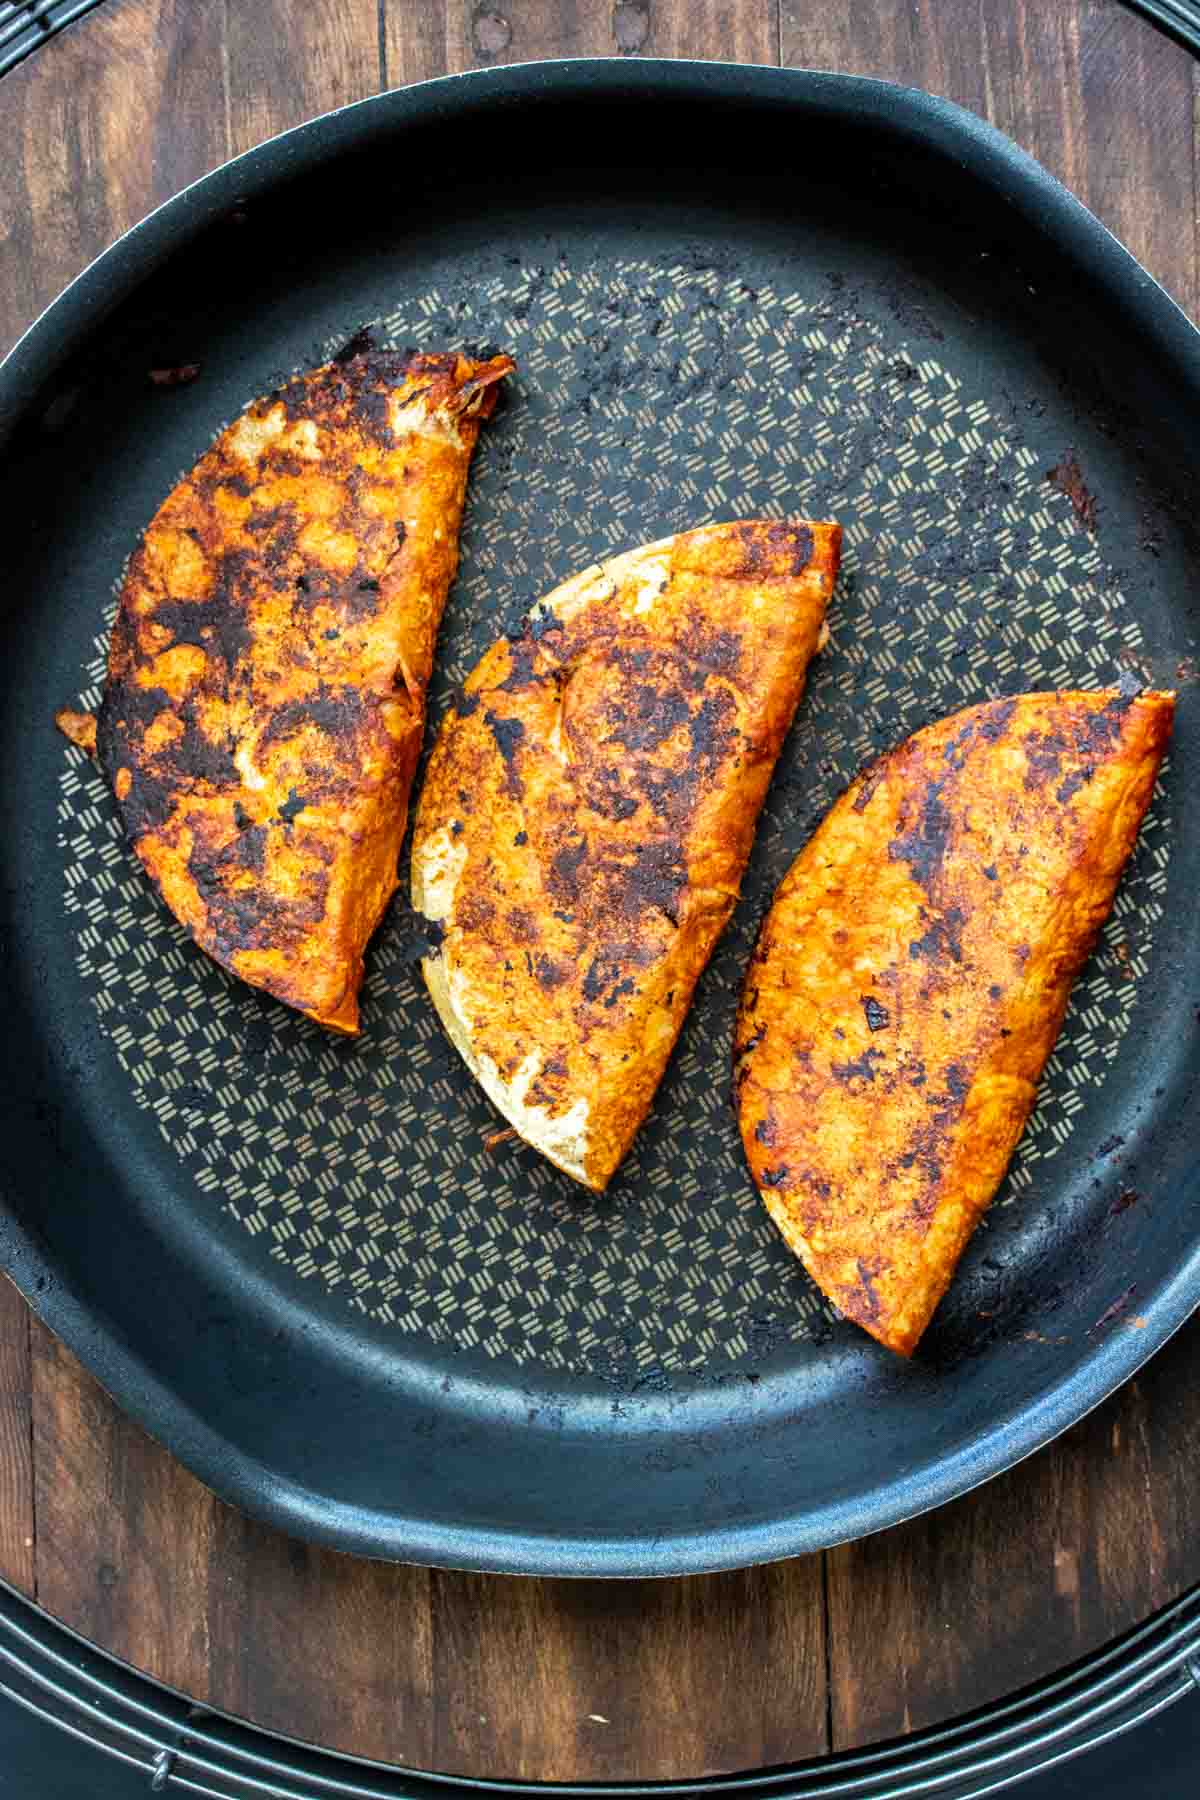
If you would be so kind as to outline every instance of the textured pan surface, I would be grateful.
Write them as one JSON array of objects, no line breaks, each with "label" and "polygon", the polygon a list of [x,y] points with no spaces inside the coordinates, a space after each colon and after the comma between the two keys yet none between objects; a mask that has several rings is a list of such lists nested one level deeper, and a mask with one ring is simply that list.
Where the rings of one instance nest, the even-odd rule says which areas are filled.
[{"label": "textured pan surface", "polygon": [[[642,1573],[754,1561],[875,1529],[993,1474],[1093,1405],[1181,1320],[1195,1297],[1196,857],[1193,645],[1200,559],[1187,516],[1199,364],[1194,331],[1108,236],[1034,165],[953,107],[864,81],[687,66],[582,65],[489,72],[366,103],[265,147],[156,214],[63,298],[0,375],[11,499],[30,524],[9,574],[4,661],[3,924],[10,1020],[4,1092],[4,1264],[126,1404],[225,1494],[297,1531],[368,1551],[486,1567]],[[443,1037],[419,981],[419,924],[395,907],[369,954],[361,1039],[347,1045],[234,984],[181,939],[123,845],[104,786],[49,722],[56,705],[95,701],[112,592],[162,493],[249,399],[324,357],[372,319],[381,345],[504,346],[519,363],[477,451],[430,709],[434,724],[486,648],[564,577],[604,555],[713,519],[762,515],[842,518],[848,530],[830,632],[772,784],[740,903],[705,975],[650,1118],[603,1202],[590,1199],[522,1147],[485,1148],[497,1118]],[[1016,1164],[914,1364],[904,1369],[831,1316],[764,1216],[746,1171],[729,1102],[728,1053],[740,973],[768,898],[822,813],[865,761],[930,719],[1008,691],[1113,684],[1123,672],[1181,692],[1173,749],[1100,950],[1085,970]],[[414,155],[437,177],[418,215],[402,178]],[[154,389],[148,368],[200,363],[190,387]],[[296,250],[313,209],[332,224],[319,259]],[[501,207],[488,177],[501,134],[513,201]],[[648,119],[667,145],[648,193],[644,149]],[[1073,469],[1096,500],[1096,531],[1072,504]]]}]

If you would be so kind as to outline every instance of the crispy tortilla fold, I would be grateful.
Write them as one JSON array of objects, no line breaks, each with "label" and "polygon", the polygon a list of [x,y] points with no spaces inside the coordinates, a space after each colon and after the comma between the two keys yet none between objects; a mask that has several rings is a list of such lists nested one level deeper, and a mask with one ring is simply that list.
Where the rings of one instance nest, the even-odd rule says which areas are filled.
[{"label": "crispy tortilla fold", "polygon": [[[163,502],[130,562],[111,639],[107,684],[97,722],[97,753],[133,847],[167,904],[209,956],[238,976],[336,1032],[356,1032],[364,951],[393,892],[438,625],[457,563],[459,529],[470,457],[510,358],[478,362],[461,354],[364,352],[297,377],[243,413]],[[63,713],[59,724],[82,742],[78,717]]]},{"label": "crispy tortilla fold", "polygon": [[520,638],[498,641],[473,671],[439,735],[417,811],[412,864],[414,905],[441,930],[440,950],[424,960],[425,980],[448,1033],[500,1111],[524,1138],[577,1181],[603,1190],[646,1115],[687,1012],[697,979],[734,905],[770,776],[801,694],[837,574],[841,532],[835,524],[751,520],[694,530],[615,557],[565,583],[533,612]]},{"label": "crispy tortilla fold", "polygon": [[1061,1025],[1071,988],[1106,916],[1150,799],[1173,719],[1173,694],[1044,692],[991,701],[924,728],[869,768],[835,805],[780,884],[747,973],[735,1037],[735,1091],[745,1152],[768,1211],[815,1281],[842,1311],[890,1349],[909,1356],[924,1332],[979,1218],[999,1185],[1034,1102],[1036,1087]]}]

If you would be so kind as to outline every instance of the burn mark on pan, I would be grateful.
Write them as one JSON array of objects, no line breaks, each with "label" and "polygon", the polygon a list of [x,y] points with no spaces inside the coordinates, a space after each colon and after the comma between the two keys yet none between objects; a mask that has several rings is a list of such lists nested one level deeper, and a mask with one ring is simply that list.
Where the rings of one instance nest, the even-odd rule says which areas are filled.
[{"label": "burn mark on pan", "polygon": [[1086,485],[1076,453],[1073,449],[1067,449],[1058,463],[1045,473],[1045,481],[1069,499],[1077,521],[1089,533],[1095,534],[1097,529],[1097,501]]}]

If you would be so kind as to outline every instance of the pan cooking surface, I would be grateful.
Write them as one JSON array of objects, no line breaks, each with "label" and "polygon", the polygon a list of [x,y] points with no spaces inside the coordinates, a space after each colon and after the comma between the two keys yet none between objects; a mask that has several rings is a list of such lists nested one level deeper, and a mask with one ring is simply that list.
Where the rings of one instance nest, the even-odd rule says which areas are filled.
[{"label": "pan cooking surface", "polygon": [[[14,534],[3,613],[0,925],[10,1014],[0,1073],[0,1260],[118,1397],[224,1494],[295,1531],[376,1555],[552,1572],[660,1573],[763,1559],[879,1528],[993,1474],[1092,1406],[1182,1319],[1195,1296],[1197,891],[1194,657],[1200,557],[1190,518],[1200,377],[1195,335],[1103,232],[1037,169],[953,107],[864,81],[694,67],[582,65],[487,73],[365,103],[266,147],[182,197],[83,279],[0,373]],[[762,514],[839,517],[847,545],[830,631],[773,782],[738,910],[705,976],[653,1112],[606,1197],[588,1195],[520,1144],[486,1147],[498,1119],[442,1035],[416,968],[420,938],[402,892],[370,950],[361,1039],[338,1041],[218,971],[172,922],[123,844],[106,784],[50,724],[57,706],[97,701],[116,587],[138,535],[169,488],[248,400],[325,357],[368,322],[380,344],[503,346],[520,365],[480,443],[431,700],[431,731],[477,657],[545,592],[598,557],[707,521]],[[927,721],[997,693],[1125,680],[1181,688],[1174,746],[1107,929],[1080,983],[1014,1165],[913,1365],[894,1360],[828,1309],[774,1231],[747,1179],[730,1104],[730,1044],[739,979],[773,889],[823,813],[862,764]],[[155,387],[149,369],[199,364],[190,386]],[[656,165],[648,187],[645,125],[654,115]]]},{"label": "pan cooking surface", "polygon": [[[820,816],[863,763],[931,718],[1013,689],[1111,685],[1138,666],[1145,639],[1135,610],[1088,528],[1020,428],[921,341],[862,316],[836,281],[812,299],[706,265],[700,254],[689,262],[539,263],[461,290],[406,293],[375,327],[380,343],[436,347],[496,342],[516,354],[520,372],[476,457],[459,583],[442,634],[432,719],[486,648],[541,592],[608,552],[710,520],[782,513],[844,520],[847,550],[827,647],[776,775],[741,904],[704,983],[650,1121],[607,1199],[590,1196],[523,1146],[490,1152],[484,1140],[500,1121],[443,1036],[414,963],[415,921],[399,898],[371,953],[363,1040],[347,1045],[234,982],[191,946],[128,855],[102,779],[79,751],[63,754],[59,810],[65,926],[86,991],[130,1087],[203,1196],[217,1228],[231,1219],[282,1265],[399,1332],[510,1359],[592,1375],[626,1363],[639,1376],[757,1365],[766,1347],[826,1336],[832,1312],[776,1234],[748,1179],[727,1090],[733,1014],[755,931],[774,889]],[[1098,954],[1081,985],[999,1207],[1034,1208],[1129,1028],[1162,904],[1171,847],[1170,804],[1161,788]],[[80,704],[98,702],[107,643],[99,633]]]}]

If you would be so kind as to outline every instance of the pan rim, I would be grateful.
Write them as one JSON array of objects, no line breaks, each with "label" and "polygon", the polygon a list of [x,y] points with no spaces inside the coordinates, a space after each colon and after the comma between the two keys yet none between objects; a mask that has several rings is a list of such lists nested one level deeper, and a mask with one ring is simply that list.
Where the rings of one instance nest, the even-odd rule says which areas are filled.
[{"label": "pan rim", "polygon": [[[40,1317],[74,1350],[123,1408],[224,1499],[288,1532],[361,1555],[445,1567],[538,1575],[637,1577],[719,1571],[813,1551],[896,1525],[963,1495],[1041,1448],[1083,1418],[1139,1370],[1200,1303],[1200,1244],[1139,1303],[1147,1323],[1141,1332],[1113,1334],[1066,1376],[905,1479],[779,1517],[656,1536],[567,1537],[505,1525],[454,1525],[351,1506],[267,1467],[197,1416],[35,1243],[7,1194],[0,1193],[0,1261]],[[470,100],[560,101],[578,86],[611,97],[737,98],[763,105],[820,107],[823,95],[867,122],[889,123],[961,162],[972,177],[1002,188],[1009,203],[1055,237],[1083,275],[1098,273],[1151,349],[1183,368],[1200,389],[1200,334],[1179,307],[1082,203],[1000,132],[951,102],[874,78],[723,63],[657,60],[564,59],[462,73],[375,95],[319,116],[253,148],[192,183],[141,220],[89,265],[27,329],[0,365],[0,448],[28,393],[52,374],[97,315],[125,298],[165,260],[234,204],[369,142],[376,132],[443,117]]]}]

